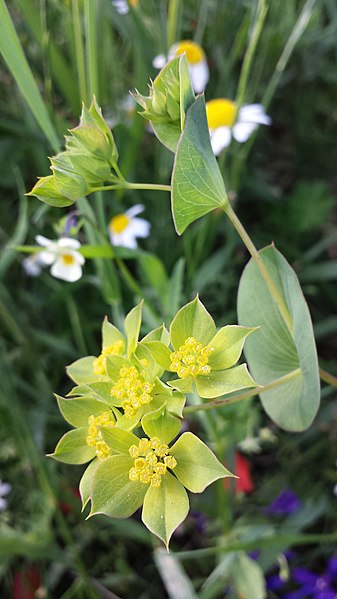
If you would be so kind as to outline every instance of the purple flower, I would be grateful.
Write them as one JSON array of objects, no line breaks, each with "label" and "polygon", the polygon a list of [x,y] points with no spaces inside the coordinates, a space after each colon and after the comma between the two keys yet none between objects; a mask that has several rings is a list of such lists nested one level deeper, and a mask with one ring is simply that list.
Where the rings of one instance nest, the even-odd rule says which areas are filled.
[{"label": "purple flower", "polygon": [[[313,572],[306,568],[297,567],[292,570],[292,575],[291,580],[299,586],[296,590],[288,591],[281,595],[282,599],[336,599],[337,595],[336,589],[337,579],[337,556],[332,556],[329,560],[327,566],[326,571],[320,574]],[[281,590],[284,585],[288,584],[283,582],[277,574],[267,577],[267,588],[274,591]]]},{"label": "purple flower", "polygon": [[297,495],[290,489],[284,489],[268,507],[264,511],[271,515],[286,515],[291,514],[297,511],[302,505],[302,503]]}]

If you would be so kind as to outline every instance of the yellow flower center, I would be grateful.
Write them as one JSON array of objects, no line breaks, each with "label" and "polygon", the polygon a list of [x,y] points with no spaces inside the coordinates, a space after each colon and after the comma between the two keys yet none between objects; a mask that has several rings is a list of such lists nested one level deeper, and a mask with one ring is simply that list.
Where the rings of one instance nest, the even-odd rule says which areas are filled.
[{"label": "yellow flower center", "polygon": [[139,0],[128,0],[130,6],[135,7],[137,7],[139,2]]},{"label": "yellow flower center", "polygon": [[151,393],[153,389],[154,385],[146,381],[144,375],[139,373],[135,367],[124,367],[120,369],[120,378],[111,390],[111,395],[122,401],[122,407],[127,417],[132,418],[136,413],[136,411],[144,405],[150,403],[152,399]]},{"label": "yellow flower center", "polygon": [[135,458],[133,467],[129,470],[129,479],[132,481],[139,481],[144,484],[150,484],[157,488],[161,486],[161,477],[166,473],[167,468],[174,469],[177,464],[176,459],[169,454],[169,448],[167,444],[162,443],[158,437],[152,437],[151,439],[141,438],[137,446],[133,444],[129,449],[130,456]]},{"label": "yellow flower center", "polygon": [[196,43],[192,41],[186,40],[178,43],[176,47],[175,54],[179,56],[186,52],[187,61],[191,64],[196,64],[200,62],[205,59],[205,56],[202,48]]},{"label": "yellow flower center", "polygon": [[116,424],[112,416],[111,412],[106,411],[96,417],[92,415],[88,419],[89,428],[88,426],[88,435],[86,439],[87,444],[91,447],[95,447],[97,457],[101,461],[105,459],[110,456],[110,449],[106,443],[103,439],[102,434],[98,427],[103,426],[113,427]]},{"label": "yellow flower center", "polygon": [[130,221],[129,217],[124,214],[119,214],[115,216],[110,220],[109,227],[112,232],[112,233],[119,234],[123,232],[128,226]]},{"label": "yellow flower center", "polygon": [[94,361],[93,366],[93,370],[94,374],[101,375],[107,375],[106,364],[106,360],[108,356],[115,355],[121,355],[123,352],[123,341],[118,339],[114,344],[107,346],[102,349],[102,353]]},{"label": "yellow flower center", "polygon": [[189,337],[182,346],[180,346],[178,350],[170,354],[171,361],[170,370],[177,373],[180,378],[185,378],[190,376],[195,377],[199,375],[206,375],[211,372],[211,368],[208,364],[208,358],[214,349],[213,347],[204,346],[193,337]]},{"label": "yellow flower center", "polygon": [[236,115],[236,104],[230,100],[222,98],[212,100],[206,103],[206,111],[209,129],[215,129],[222,126],[232,127],[235,121]]},{"label": "yellow flower center", "polygon": [[61,258],[64,264],[64,265],[69,266],[73,265],[75,263],[75,259],[73,255],[71,254],[66,254],[66,253],[61,255]]}]

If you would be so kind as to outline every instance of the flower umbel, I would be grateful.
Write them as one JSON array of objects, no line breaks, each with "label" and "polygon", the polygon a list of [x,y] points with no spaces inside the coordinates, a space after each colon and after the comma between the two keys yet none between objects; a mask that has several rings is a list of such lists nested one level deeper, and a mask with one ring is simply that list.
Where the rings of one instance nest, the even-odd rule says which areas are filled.
[{"label": "flower umbel", "polygon": [[193,337],[188,337],[183,345],[179,347],[177,351],[171,353],[171,364],[170,369],[178,374],[179,378],[185,378],[189,376],[205,375],[211,373],[211,368],[208,362],[208,358],[214,350],[214,348],[208,346],[204,346]]},{"label": "flower umbel", "polygon": [[116,384],[111,388],[111,395],[117,399],[122,401],[122,407],[127,417],[133,417],[138,409],[144,405],[150,403],[152,399],[151,393],[153,389],[154,385],[145,380],[144,374],[139,373],[135,366],[131,366],[130,368],[124,367],[120,369],[120,377]]},{"label": "flower umbel", "polygon": [[94,374],[101,375],[107,375],[106,363],[107,357],[114,355],[122,355],[123,351],[123,347],[124,345],[122,340],[118,340],[113,344],[103,348],[101,353],[94,361],[93,366],[93,370]]},{"label": "flower umbel", "polygon": [[88,435],[86,439],[87,444],[91,447],[95,447],[97,457],[100,461],[105,459],[110,456],[111,452],[109,447],[103,439],[102,435],[99,429],[100,426],[111,428],[111,427],[115,426],[115,422],[112,417],[111,412],[107,411],[96,417],[93,415],[89,416],[88,421],[89,426],[88,429]]},{"label": "flower umbel", "polygon": [[150,439],[143,438],[139,441],[138,446],[132,445],[129,449],[130,456],[135,458],[134,465],[129,472],[129,479],[133,481],[139,481],[144,484],[150,484],[154,487],[158,488],[161,484],[161,477],[166,473],[167,468],[174,469],[177,464],[176,459],[169,454],[169,448],[167,444],[161,442],[157,436]]}]

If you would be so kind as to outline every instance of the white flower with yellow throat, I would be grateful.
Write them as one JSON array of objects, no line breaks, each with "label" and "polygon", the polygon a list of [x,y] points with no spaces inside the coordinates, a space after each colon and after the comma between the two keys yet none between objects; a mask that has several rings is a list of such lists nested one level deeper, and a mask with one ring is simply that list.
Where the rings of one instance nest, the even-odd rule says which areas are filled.
[{"label": "white flower with yellow throat", "polygon": [[193,88],[196,93],[202,93],[205,89],[209,79],[209,70],[205,53],[200,45],[190,40],[183,40],[172,45],[167,56],[163,54],[156,56],[153,61],[153,66],[156,68],[162,68],[172,59],[185,53],[188,64],[191,79]]},{"label": "white flower with yellow throat", "polygon": [[50,274],[56,278],[70,282],[74,282],[80,279],[82,275],[82,269],[85,259],[78,250],[82,244],[76,239],[66,237],[62,237],[56,241],[51,240],[38,234],[35,239],[37,243],[45,248],[44,250],[39,253],[39,259],[41,264],[47,265],[51,266]]},{"label": "white flower with yellow throat", "polygon": [[206,112],[212,147],[216,156],[218,156],[224,148],[228,147],[233,138],[240,143],[245,143],[260,124],[267,125],[271,125],[271,119],[265,112],[264,107],[260,104],[249,104],[241,106],[238,110],[235,102],[226,98],[217,98],[206,103]]},{"label": "white flower with yellow throat", "polygon": [[144,205],[138,204],[129,209],[124,213],[117,214],[109,221],[108,231],[111,244],[115,246],[128,247],[126,248],[135,249],[138,247],[137,238],[145,238],[149,236],[151,224],[143,218],[137,218],[137,215],[144,211]]}]

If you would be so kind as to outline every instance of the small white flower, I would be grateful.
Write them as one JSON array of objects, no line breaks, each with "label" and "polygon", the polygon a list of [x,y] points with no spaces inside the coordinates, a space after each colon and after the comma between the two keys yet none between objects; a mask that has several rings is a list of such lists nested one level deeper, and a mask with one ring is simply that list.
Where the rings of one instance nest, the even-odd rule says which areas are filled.
[{"label": "small white flower", "polygon": [[3,482],[2,482],[0,478],[0,511],[2,511],[6,510],[7,506],[7,501],[3,497],[10,493],[12,487],[9,483]]},{"label": "small white flower", "polygon": [[136,216],[145,210],[143,205],[137,204],[125,212],[114,216],[110,221],[108,228],[109,235],[111,244],[117,246],[121,246],[133,249],[137,249],[137,237],[141,238],[145,238],[149,236],[151,224],[146,220],[141,218],[137,218]]},{"label": "small white flower", "polygon": [[82,275],[82,267],[85,261],[84,257],[77,251],[81,246],[79,241],[71,238],[63,237],[56,241],[49,240],[48,238],[39,235],[35,237],[38,244],[46,248],[46,249],[39,254],[41,263],[45,265],[51,265],[50,273],[55,277],[70,282],[74,282],[80,279]]},{"label": "small white flower", "polygon": [[243,105],[238,111],[235,102],[224,98],[217,98],[206,103],[206,111],[212,146],[215,155],[218,156],[222,150],[230,144],[232,137],[237,141],[241,143],[247,141],[253,132],[257,129],[260,124],[267,125],[271,125],[271,119],[265,112],[263,106],[259,104],[255,104]]},{"label": "small white flower", "polygon": [[138,0],[112,0],[112,4],[113,6],[119,14],[124,15],[128,14],[129,12],[129,6],[136,7],[138,4]]},{"label": "small white flower", "polygon": [[200,93],[204,91],[209,79],[209,70],[205,54],[201,46],[194,42],[189,40],[185,40],[176,43],[170,48],[167,57],[162,54],[155,57],[153,61],[153,66],[156,68],[162,68],[172,59],[185,53],[189,68],[192,84],[195,92]]},{"label": "small white flower", "polygon": [[40,257],[40,253],[34,253],[25,258],[22,262],[22,265],[27,275],[33,277],[39,276],[41,272],[42,268],[41,269],[42,263]]}]

